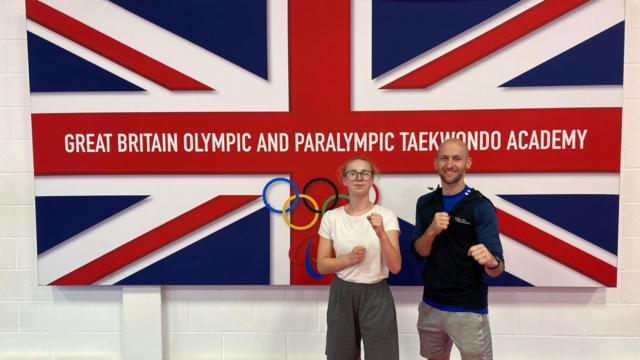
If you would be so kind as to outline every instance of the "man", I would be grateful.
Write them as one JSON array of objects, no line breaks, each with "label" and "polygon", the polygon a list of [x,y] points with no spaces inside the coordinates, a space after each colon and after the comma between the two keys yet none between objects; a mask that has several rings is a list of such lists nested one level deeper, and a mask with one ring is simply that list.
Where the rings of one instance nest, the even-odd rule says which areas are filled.
[{"label": "man", "polygon": [[490,201],[479,192],[467,186],[464,180],[466,171],[472,163],[466,144],[458,139],[449,139],[441,144],[434,165],[441,179],[441,187],[419,198],[417,203],[416,222],[411,245],[412,254],[418,260],[428,259],[421,275],[424,285],[423,300],[420,304],[418,326],[421,345],[421,355],[430,360],[448,360],[454,342],[460,351],[463,360],[492,360],[492,348],[488,317],[487,287],[483,279],[483,272],[494,278],[504,272],[504,261],[499,237],[496,211]]}]

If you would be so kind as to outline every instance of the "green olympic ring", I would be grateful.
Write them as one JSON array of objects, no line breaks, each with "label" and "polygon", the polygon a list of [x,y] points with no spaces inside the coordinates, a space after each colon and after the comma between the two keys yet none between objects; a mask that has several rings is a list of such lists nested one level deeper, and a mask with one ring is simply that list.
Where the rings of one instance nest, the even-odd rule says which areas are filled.
[{"label": "green olympic ring", "polygon": [[[322,208],[322,215],[324,215],[328,204],[331,200],[335,199],[336,195],[332,195],[326,200]],[[347,200],[350,200],[349,196],[344,194],[339,194],[339,198],[343,198]]]}]

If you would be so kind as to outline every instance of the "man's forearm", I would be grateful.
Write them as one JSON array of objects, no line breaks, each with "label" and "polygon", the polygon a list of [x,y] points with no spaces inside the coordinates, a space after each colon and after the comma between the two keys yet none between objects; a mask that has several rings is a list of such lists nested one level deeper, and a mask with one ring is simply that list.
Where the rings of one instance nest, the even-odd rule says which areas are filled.
[{"label": "man's forearm", "polygon": [[429,231],[425,231],[425,232],[414,244],[415,249],[421,256],[426,257],[430,255],[433,242],[435,238],[435,235],[430,234]]}]

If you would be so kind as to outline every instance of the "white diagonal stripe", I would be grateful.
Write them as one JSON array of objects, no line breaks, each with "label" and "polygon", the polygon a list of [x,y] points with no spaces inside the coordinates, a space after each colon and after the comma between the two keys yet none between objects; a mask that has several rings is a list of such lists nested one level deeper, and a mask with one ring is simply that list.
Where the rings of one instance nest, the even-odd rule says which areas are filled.
[{"label": "white diagonal stripe", "polygon": [[[103,195],[150,195],[150,197],[101,223],[85,231],[38,256],[39,283],[43,285],[53,281],[139,236],[165,223],[207,201],[219,195],[260,195],[267,182],[277,176],[271,175],[159,175],[155,176],[66,176],[36,177],[36,196],[80,196]],[[271,262],[272,284],[289,284],[289,263],[288,254],[290,243],[290,232],[280,215],[271,213]],[[270,187],[267,196],[271,203],[282,204],[289,196],[289,185],[278,181]],[[229,220],[224,217],[198,232],[199,239],[217,230]],[[258,209],[262,201],[258,201],[244,207],[228,217],[245,216]],[[194,239],[190,234],[178,242],[185,244]],[[159,253],[145,261],[156,259],[158,255],[168,255],[170,251]],[[149,264],[143,261],[139,264]]]}]

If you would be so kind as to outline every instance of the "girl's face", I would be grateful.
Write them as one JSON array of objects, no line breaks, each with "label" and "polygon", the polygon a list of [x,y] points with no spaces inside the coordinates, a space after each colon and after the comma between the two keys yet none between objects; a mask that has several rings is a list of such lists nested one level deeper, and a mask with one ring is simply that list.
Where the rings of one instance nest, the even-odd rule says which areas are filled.
[{"label": "girl's face", "polygon": [[344,185],[347,186],[350,196],[355,195],[369,194],[370,189],[373,183],[373,170],[371,166],[368,162],[361,160],[355,160],[348,163],[345,167],[343,181]]}]

